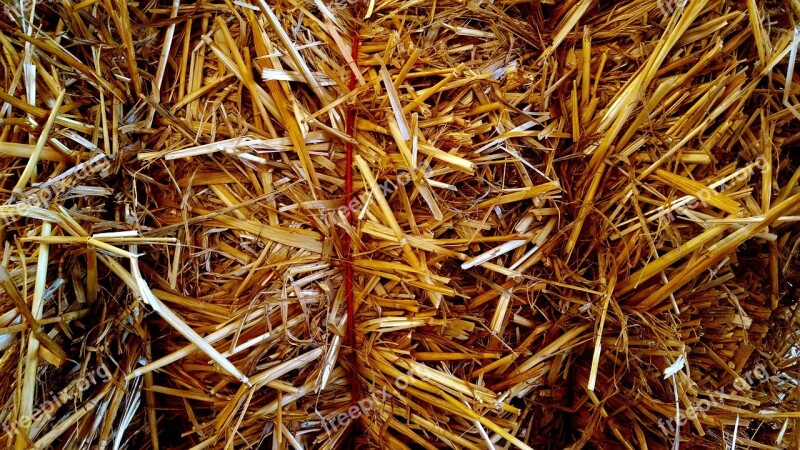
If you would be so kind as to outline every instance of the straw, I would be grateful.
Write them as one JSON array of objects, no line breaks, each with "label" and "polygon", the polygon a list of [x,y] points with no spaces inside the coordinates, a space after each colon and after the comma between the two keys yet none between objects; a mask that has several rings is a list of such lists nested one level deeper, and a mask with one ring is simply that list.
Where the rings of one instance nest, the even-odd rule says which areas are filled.
[{"label": "straw", "polygon": [[542,1],[225,1],[221,2],[66,0],[59,2],[6,2],[0,16],[0,168],[4,187],[0,192],[0,383],[2,448],[387,449],[800,448],[797,411],[800,260],[800,132],[797,66],[800,3],[720,0]]}]

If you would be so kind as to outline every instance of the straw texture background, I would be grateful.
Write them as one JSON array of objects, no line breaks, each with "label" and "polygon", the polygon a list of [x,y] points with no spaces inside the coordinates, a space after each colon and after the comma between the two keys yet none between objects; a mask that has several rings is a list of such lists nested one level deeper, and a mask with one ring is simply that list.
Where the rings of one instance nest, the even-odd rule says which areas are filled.
[{"label": "straw texture background", "polygon": [[109,449],[487,449],[800,448],[798,309],[800,226],[800,81],[796,73],[800,3],[796,0],[631,0],[434,0],[333,2],[326,0],[237,1],[3,0],[0,22],[0,411],[2,448]]}]

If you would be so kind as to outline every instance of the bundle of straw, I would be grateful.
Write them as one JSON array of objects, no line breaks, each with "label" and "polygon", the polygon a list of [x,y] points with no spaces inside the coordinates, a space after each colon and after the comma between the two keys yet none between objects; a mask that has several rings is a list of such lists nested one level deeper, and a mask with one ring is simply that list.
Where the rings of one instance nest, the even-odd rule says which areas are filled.
[{"label": "bundle of straw", "polygon": [[514,0],[316,1],[128,2],[118,0],[5,1],[0,20],[0,172],[2,176],[0,291],[0,418],[5,448],[321,449],[800,448],[798,401],[800,245],[800,83],[794,82],[800,12],[798,0],[631,0],[627,2]]}]

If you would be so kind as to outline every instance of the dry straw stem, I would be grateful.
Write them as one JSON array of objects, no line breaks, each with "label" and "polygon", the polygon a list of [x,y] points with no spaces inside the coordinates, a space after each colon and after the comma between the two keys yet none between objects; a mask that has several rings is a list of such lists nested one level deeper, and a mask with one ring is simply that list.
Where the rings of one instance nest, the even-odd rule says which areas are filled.
[{"label": "dry straw stem", "polygon": [[[796,73],[800,3],[756,0],[496,2],[451,0],[354,3],[323,1],[10,2],[0,16],[0,219],[0,372],[0,420],[17,430],[0,437],[7,448],[428,448],[672,448],[678,435],[684,448],[800,448],[797,395],[800,171],[800,90]],[[353,255],[354,323],[348,323],[343,258]],[[102,366],[109,368],[110,380],[80,385]],[[345,173],[353,174],[353,199],[345,204]],[[49,415],[40,412],[54,394],[64,397]],[[346,142],[353,146],[354,167],[344,167]],[[345,111],[355,112],[353,131],[345,127]],[[355,55],[350,45],[357,30],[361,42]],[[689,419],[677,433],[675,415]],[[355,378],[359,409],[352,411]]]}]

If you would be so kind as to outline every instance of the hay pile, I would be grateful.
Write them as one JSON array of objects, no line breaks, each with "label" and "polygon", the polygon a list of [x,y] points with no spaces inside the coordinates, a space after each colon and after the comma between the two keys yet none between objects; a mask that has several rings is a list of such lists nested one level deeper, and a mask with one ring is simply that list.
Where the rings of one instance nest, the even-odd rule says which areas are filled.
[{"label": "hay pile", "polygon": [[800,229],[800,83],[794,82],[800,5],[797,0],[568,1],[465,0],[346,3],[307,1],[137,2],[110,0],[5,0],[0,23],[0,162],[2,175],[0,301],[0,418],[5,448],[185,448],[426,448],[800,448],[797,337]]}]

